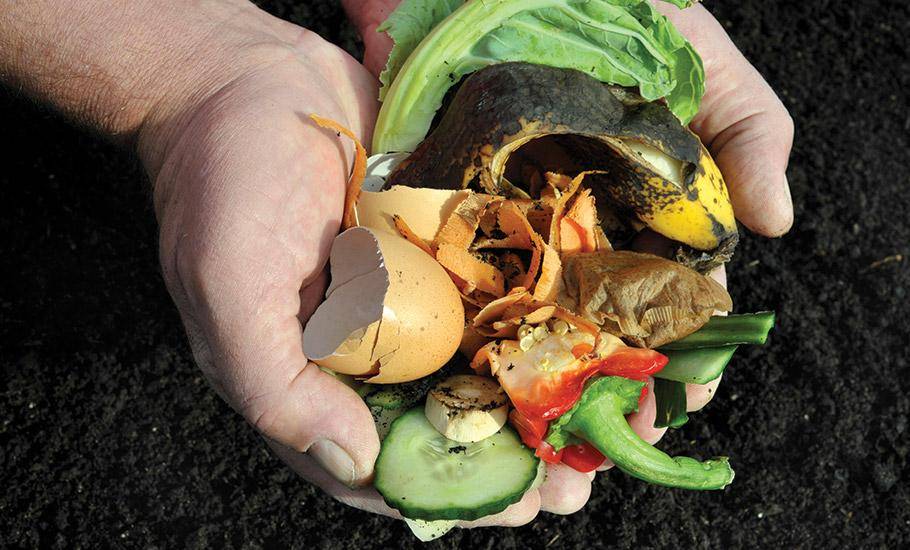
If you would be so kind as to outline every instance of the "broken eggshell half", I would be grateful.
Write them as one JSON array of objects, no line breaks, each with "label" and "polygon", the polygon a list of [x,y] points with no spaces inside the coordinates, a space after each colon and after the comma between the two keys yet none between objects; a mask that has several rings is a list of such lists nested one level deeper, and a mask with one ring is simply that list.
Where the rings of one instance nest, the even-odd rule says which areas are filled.
[{"label": "broken eggshell half", "polygon": [[464,310],[459,293],[443,268],[431,257],[401,237],[363,227],[355,227],[342,233],[335,239],[330,256],[332,281],[326,292],[326,298],[307,323],[303,337],[304,354],[317,364],[332,371],[364,378],[370,383],[399,383],[415,380],[438,370],[453,356],[459,345],[464,324]]},{"label": "broken eggshell half", "polygon": [[362,191],[355,206],[357,222],[360,226],[398,235],[393,216],[398,215],[418,237],[430,243],[434,240],[438,231],[456,208],[471,192],[467,190],[452,190],[399,186],[394,186],[383,192],[387,176],[411,153],[396,153],[371,156],[367,162],[367,174],[362,187]]}]

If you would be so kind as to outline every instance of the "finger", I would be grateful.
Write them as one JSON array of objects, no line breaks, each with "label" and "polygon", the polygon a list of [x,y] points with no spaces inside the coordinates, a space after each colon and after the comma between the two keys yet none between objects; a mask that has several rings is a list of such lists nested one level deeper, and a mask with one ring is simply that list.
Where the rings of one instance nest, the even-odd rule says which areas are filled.
[{"label": "finger", "polygon": [[376,29],[394,10],[401,0],[343,0],[342,4],[353,24],[359,31],[363,41],[365,51],[363,65],[373,74],[378,77],[384,68],[393,45],[391,38],[385,33],[378,33]]},{"label": "finger", "polygon": [[[713,279],[726,289],[728,281],[725,265],[721,265],[709,274],[709,277]],[[728,312],[716,312],[717,315],[726,315]]]},{"label": "finger", "polygon": [[[207,155],[189,156],[179,168],[181,181],[205,183],[177,187],[173,208],[166,209],[162,225],[162,260],[170,287],[185,319],[191,319],[209,353],[197,354],[203,370],[227,401],[263,434],[299,453],[307,452],[330,473],[347,485],[365,484],[370,478],[379,443],[369,410],[354,391],[306,360],[302,348],[301,324],[297,316],[306,314],[319,290],[300,292],[320,277],[329,245],[337,229],[350,161],[332,133],[327,135],[291,112],[276,117],[266,105],[250,102],[250,113],[242,110],[228,119],[214,118],[210,125],[191,129],[197,152],[216,151],[214,159]],[[318,105],[311,109],[345,121],[332,104]]]},{"label": "finger", "polygon": [[[655,428],[654,423],[656,416],[656,401],[653,390],[654,386],[654,379],[649,377],[647,395],[640,405],[638,411],[626,416],[626,418],[630,426],[640,438],[648,443],[653,445],[660,441],[668,428]],[[608,470],[614,466],[613,462],[608,459],[596,471],[603,471]]]},{"label": "finger", "polygon": [[[380,494],[373,487],[353,489],[341,483],[326,472],[313,458],[266,438],[267,443],[279,458],[309,482],[319,487],[341,503],[362,510],[396,519],[403,519],[400,513],[386,504]],[[510,506],[502,512],[473,521],[459,522],[458,526],[462,528],[470,528],[494,526],[515,527],[529,523],[535,518],[540,508],[540,496],[536,490],[527,492],[518,503]]]},{"label": "finger", "polygon": [[372,487],[353,489],[334,478],[317,462],[310,456],[300,453],[273,440],[265,438],[267,443],[277,456],[304,479],[317,486],[337,500],[342,503],[370,513],[379,514],[396,519],[402,519],[401,513],[387,505],[379,493]]},{"label": "finger", "polygon": [[[700,410],[709,403],[716,393],[722,377],[720,377],[706,384],[686,384],[687,412],[694,412]],[[727,286],[727,276],[725,266],[720,266],[710,274],[710,277],[726,288]],[[725,316],[728,312],[714,312],[718,315]]]},{"label": "finger", "polygon": [[473,521],[465,522],[459,522],[458,527],[468,529],[482,527],[500,526],[501,527],[516,527],[524,525],[533,521],[540,511],[540,493],[536,490],[532,490],[527,492],[519,502],[511,505],[502,512]]},{"label": "finger", "polygon": [[699,411],[711,401],[716,393],[722,377],[722,376],[706,384],[701,385],[697,384],[686,384],[687,411],[692,412]]},{"label": "finger", "polygon": [[787,232],[793,224],[793,210],[786,173],[794,132],[792,119],[779,98],[757,70],[747,61],[716,19],[701,4],[682,10],[658,1],[658,7],[692,43],[704,61],[706,74],[706,91],[699,113],[692,122],[692,128],[701,137],[713,154],[728,184],[737,219],[755,232],[769,236],[778,236]]},{"label": "finger", "polygon": [[657,443],[663,436],[668,428],[655,428],[654,424],[656,417],[656,400],[654,394],[654,378],[648,378],[647,395],[639,407],[638,411],[627,416],[627,420],[630,426],[641,439],[651,444]]},{"label": "finger", "polygon": [[540,507],[541,511],[562,515],[572,514],[580,510],[587,502],[591,493],[591,482],[593,478],[593,473],[581,473],[563,464],[552,464],[547,466],[547,480],[539,487],[540,499]]}]

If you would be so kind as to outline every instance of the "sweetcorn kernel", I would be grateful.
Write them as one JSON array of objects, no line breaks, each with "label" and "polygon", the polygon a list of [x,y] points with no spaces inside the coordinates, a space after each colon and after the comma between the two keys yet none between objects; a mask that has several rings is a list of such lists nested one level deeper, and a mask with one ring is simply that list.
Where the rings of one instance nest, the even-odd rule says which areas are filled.
[{"label": "sweetcorn kernel", "polygon": [[569,332],[569,327],[568,323],[560,319],[558,319],[553,323],[552,330],[554,334],[559,335],[564,335]]},{"label": "sweetcorn kernel", "polygon": [[531,334],[534,328],[530,325],[524,324],[519,327],[517,334],[518,339],[521,340],[527,336],[527,335]]},{"label": "sweetcorn kernel", "polygon": [[528,351],[537,342],[534,338],[533,334],[528,334],[524,337],[519,340],[519,346],[522,351]]}]

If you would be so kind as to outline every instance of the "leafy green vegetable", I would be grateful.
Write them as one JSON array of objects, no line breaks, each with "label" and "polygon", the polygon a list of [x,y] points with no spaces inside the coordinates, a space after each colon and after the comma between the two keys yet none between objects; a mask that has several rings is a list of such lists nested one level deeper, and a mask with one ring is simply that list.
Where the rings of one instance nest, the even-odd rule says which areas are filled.
[{"label": "leafy green vegetable", "polygon": [[628,474],[648,482],[666,486],[700,490],[721,489],[733,481],[734,474],[725,456],[701,462],[688,457],[671,457],[641,439],[629,425],[624,416],[637,408],[638,396],[644,383],[619,377],[602,377],[588,384],[581,398],[574,407],[551,424],[545,440],[558,450],[571,441],[567,434],[582,438],[612,460],[617,467]]},{"label": "leafy green vegetable", "polygon": [[662,0],[666,2],[674,5],[681,9],[685,8],[690,7],[700,0]]},{"label": "leafy green vegetable", "polygon": [[669,362],[663,369],[653,376],[656,378],[692,384],[707,384],[720,376],[731,359],[738,346],[733,345],[713,348],[702,348],[686,350],[668,350],[661,348],[660,352],[668,357]]},{"label": "leafy green vegetable", "polygon": [[423,38],[439,23],[464,3],[464,0],[403,0],[395,11],[377,28],[377,32],[386,32],[393,41],[394,45],[386,66],[380,76],[381,86],[379,97],[380,101],[384,100],[387,91],[407,59]]},{"label": "leafy green vegetable", "polygon": [[749,314],[737,314],[726,316],[714,316],[702,327],[697,331],[682,339],[666,344],[661,348],[669,350],[681,350],[716,347],[742,344],[763,345],[775,323],[775,313],[770,311]]},{"label": "leafy green vegetable", "polygon": [[[441,2],[433,8],[429,0],[412,0],[403,3],[383,26],[397,41],[383,78],[393,83],[381,93],[384,99],[374,135],[373,152],[412,151],[423,140],[446,92],[465,75],[497,62],[518,61],[582,71],[603,82],[639,88],[641,95],[650,101],[666,97],[669,108],[686,125],[697,112],[704,89],[704,70],[699,56],[677,30],[645,0],[470,0],[446,17],[445,12],[453,7],[453,1]],[[430,32],[414,47],[420,35],[430,28]],[[682,6],[689,2],[674,0],[674,4]]]},{"label": "leafy green vegetable", "polygon": [[679,428],[688,422],[686,385],[680,382],[656,378],[654,385],[654,391],[656,403],[656,414],[654,428],[661,428],[666,427]]},{"label": "leafy green vegetable", "polygon": [[765,312],[712,317],[707,324],[694,333],[682,339],[664,345],[658,350],[669,358],[668,365],[654,376],[656,378],[694,384],[707,384],[721,375],[739,345],[753,344],[758,345],[764,344],[775,322],[775,313]]}]

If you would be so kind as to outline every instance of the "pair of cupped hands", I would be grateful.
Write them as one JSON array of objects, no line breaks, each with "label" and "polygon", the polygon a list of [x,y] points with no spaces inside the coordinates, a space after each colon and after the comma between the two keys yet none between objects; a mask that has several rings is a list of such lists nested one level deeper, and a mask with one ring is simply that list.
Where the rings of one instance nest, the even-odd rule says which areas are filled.
[{"label": "pair of cupped hands", "polygon": [[[327,280],[326,259],[340,223],[345,186],[354,159],[351,143],[315,126],[308,117],[311,112],[341,122],[369,144],[378,109],[378,77],[392,43],[375,29],[396,6],[398,0],[347,0],[344,7],[365,41],[364,65],[312,32],[272,17],[250,4],[238,7],[230,22],[218,29],[218,42],[233,47],[231,68],[218,73],[156,119],[153,115],[139,134],[139,149],[154,184],[155,207],[160,224],[160,253],[165,281],[182,317],[196,361],[218,393],[260,432],[277,455],[299,474],[344,503],[372,512],[397,516],[369,485],[380,444],[369,410],[355,392],[308,361],[302,350],[302,326],[321,301]],[[708,91],[692,127],[710,149],[725,176],[739,220],[752,231],[772,237],[786,233],[792,222],[792,207],[785,173],[793,135],[792,120],[774,92],[734,45],[718,22],[700,4],[683,11],[658,1],[659,6],[704,57]],[[560,465],[550,466],[546,483],[503,512],[463,526],[525,524],[542,511],[566,515],[582,508],[589,498],[593,476]],[[640,436],[653,444],[665,430],[652,428],[656,407],[652,393],[629,421]],[[710,400],[717,386],[688,386],[689,410],[698,410]]]}]

